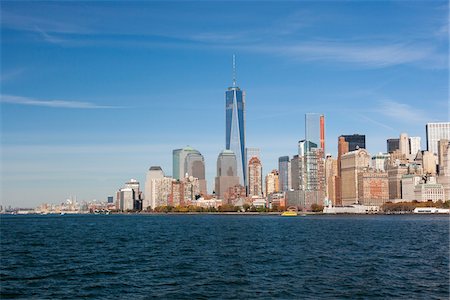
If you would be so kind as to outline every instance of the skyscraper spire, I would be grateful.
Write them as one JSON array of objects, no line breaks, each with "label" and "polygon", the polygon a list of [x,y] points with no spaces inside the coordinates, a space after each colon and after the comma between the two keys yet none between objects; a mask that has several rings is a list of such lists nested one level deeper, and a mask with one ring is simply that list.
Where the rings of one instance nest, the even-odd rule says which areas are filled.
[{"label": "skyscraper spire", "polygon": [[233,87],[236,87],[236,68],[235,55],[234,53],[232,57],[233,71]]}]

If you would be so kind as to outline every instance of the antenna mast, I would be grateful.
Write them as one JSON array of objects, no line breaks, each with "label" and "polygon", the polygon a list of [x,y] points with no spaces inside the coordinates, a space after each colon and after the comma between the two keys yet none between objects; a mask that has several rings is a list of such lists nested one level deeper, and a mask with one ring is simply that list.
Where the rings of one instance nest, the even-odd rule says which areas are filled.
[{"label": "antenna mast", "polygon": [[233,54],[232,58],[233,56],[233,87],[236,87],[236,69],[235,54]]}]

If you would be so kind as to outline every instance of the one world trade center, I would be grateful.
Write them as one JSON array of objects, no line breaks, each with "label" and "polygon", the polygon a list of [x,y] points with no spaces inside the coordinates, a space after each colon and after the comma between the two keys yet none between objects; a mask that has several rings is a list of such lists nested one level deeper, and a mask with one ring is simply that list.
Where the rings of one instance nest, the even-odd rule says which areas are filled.
[{"label": "one world trade center", "polygon": [[246,175],[246,161],[244,153],[245,153],[245,93],[236,85],[236,76],[235,57],[233,54],[233,82],[226,92],[226,149],[234,152],[237,162],[237,175],[240,180],[240,184],[244,186]]}]

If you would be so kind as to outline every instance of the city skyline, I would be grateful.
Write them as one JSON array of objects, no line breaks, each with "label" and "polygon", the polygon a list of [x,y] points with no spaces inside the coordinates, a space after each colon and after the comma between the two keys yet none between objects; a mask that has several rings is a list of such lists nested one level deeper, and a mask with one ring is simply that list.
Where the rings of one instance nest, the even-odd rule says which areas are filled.
[{"label": "city skyline", "polygon": [[[273,28],[280,32],[268,34],[268,40],[261,41],[262,32],[255,33],[249,24],[238,20],[233,23],[235,35],[217,24],[213,17],[224,5],[185,3],[181,7],[200,8],[209,14],[186,28],[181,37],[176,37],[174,28],[168,28],[169,21],[180,16],[188,19],[182,8],[171,10],[163,4],[132,4],[122,13],[120,4],[89,3],[74,10],[71,3],[38,4],[2,3],[2,96],[2,204],[31,206],[44,202],[60,202],[72,195],[80,199],[104,200],[126,181],[133,177],[143,184],[149,166],[160,165],[166,174],[172,169],[171,150],[190,145],[204,155],[209,192],[214,181],[217,155],[224,149],[224,92],[232,77],[230,58],[233,53],[238,54],[239,84],[246,92],[246,145],[260,149],[264,175],[278,167],[278,158],[287,155],[291,158],[297,151],[297,141],[303,139],[305,113],[320,112],[326,116],[326,152],[336,156],[338,136],[358,133],[366,136],[367,149],[371,155],[386,151],[386,139],[398,137],[404,132],[413,137],[421,137],[421,148],[426,150],[425,123],[448,121],[448,23],[443,22],[449,11],[444,1],[430,4],[395,2],[389,7],[373,3],[354,4],[351,8],[342,3],[329,3],[335,10],[328,9],[324,3],[284,3],[275,10]],[[370,7],[387,14],[383,21],[391,24],[391,33],[375,31],[379,21],[372,16],[359,31],[355,29],[346,36],[338,36],[338,30],[326,35],[326,29],[337,21],[331,16],[348,16],[354,23],[362,20],[352,14],[359,11],[363,18]],[[119,23],[123,25],[131,13],[146,7],[138,16],[137,23],[147,25],[145,16],[155,17],[155,12],[171,12],[151,34],[138,27],[118,28],[111,19],[114,15],[123,17]],[[262,21],[256,14],[267,15],[277,5],[266,3],[257,8],[248,3],[238,3],[242,8],[239,15],[257,9],[250,15],[261,27]],[[282,30],[288,41],[295,42],[303,35],[307,43],[296,45],[281,44],[278,48],[269,49],[270,40],[282,36]],[[418,21],[423,31],[414,36],[409,47],[401,36],[414,31]],[[263,50],[251,49],[244,41],[252,38],[266,46]],[[357,37],[380,34],[368,49],[370,43],[352,38],[352,34]],[[89,21],[96,14],[106,21],[104,26]],[[211,32],[202,32],[200,22],[206,20],[211,26]],[[323,25],[317,20],[319,13],[329,14]],[[88,8],[92,14],[75,22]],[[401,14],[405,22],[395,23],[396,14]],[[185,20],[181,18],[174,26],[179,29]],[[32,12],[33,7],[48,8]],[[295,50],[299,55],[289,54]],[[344,23],[340,29],[350,25]]]}]

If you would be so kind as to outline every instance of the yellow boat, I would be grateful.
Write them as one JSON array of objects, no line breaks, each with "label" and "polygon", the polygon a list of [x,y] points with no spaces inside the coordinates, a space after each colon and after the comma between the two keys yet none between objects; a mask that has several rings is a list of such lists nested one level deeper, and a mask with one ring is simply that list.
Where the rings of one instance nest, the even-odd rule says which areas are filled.
[{"label": "yellow boat", "polygon": [[286,211],[282,213],[281,216],[290,216],[290,217],[294,216],[298,216],[298,213],[295,211]]},{"label": "yellow boat", "polygon": [[298,209],[295,207],[288,207],[290,208],[286,208],[288,209],[282,213],[281,216],[287,216],[289,217],[298,216]]}]

